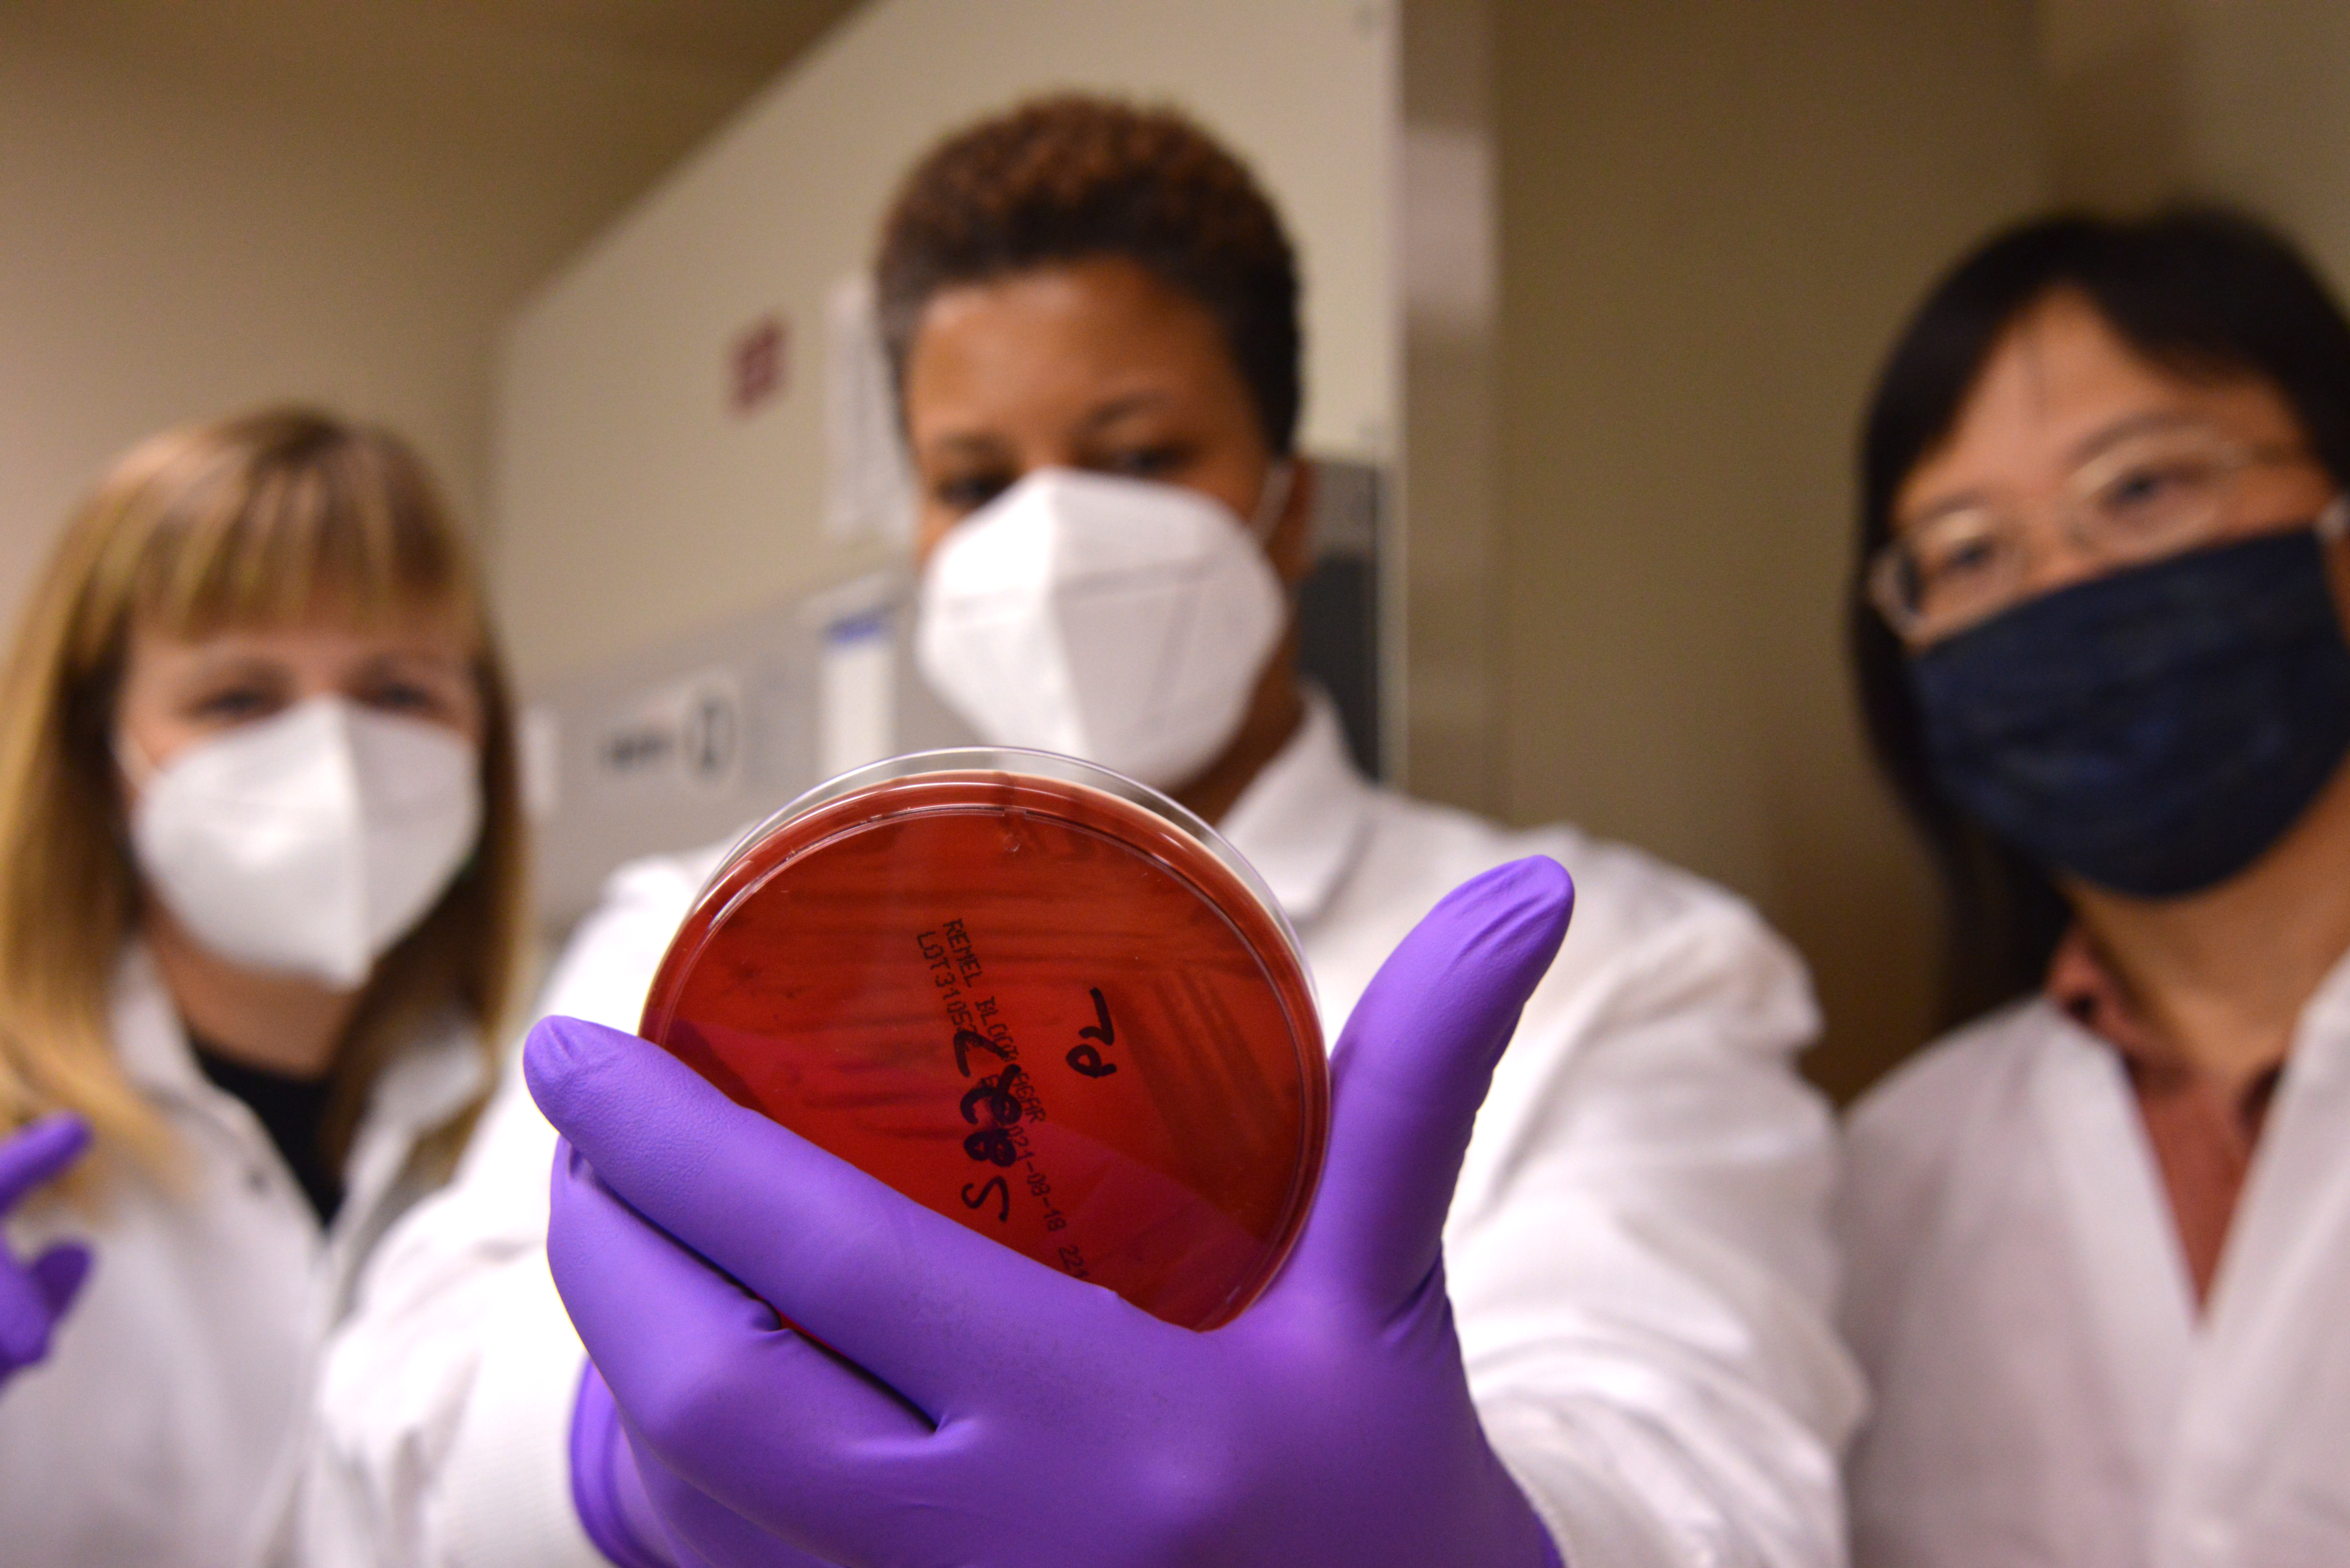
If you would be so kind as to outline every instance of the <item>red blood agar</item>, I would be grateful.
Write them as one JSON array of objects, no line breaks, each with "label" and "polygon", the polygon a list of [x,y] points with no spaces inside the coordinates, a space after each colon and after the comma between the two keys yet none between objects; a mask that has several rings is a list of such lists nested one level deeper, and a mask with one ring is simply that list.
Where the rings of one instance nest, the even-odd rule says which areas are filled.
[{"label": "red blood agar", "polygon": [[1070,758],[1005,751],[961,751],[891,760],[822,786],[746,836],[715,874],[669,948],[650,993],[641,1030],[729,1095],[937,1211],[1048,1265],[1101,1284],[1171,1324],[1203,1329],[1231,1320],[1272,1281],[1304,1221],[1326,1144],[1329,1087],[1316,1009],[1295,938],[1254,873],[1198,818],[1139,785]]}]

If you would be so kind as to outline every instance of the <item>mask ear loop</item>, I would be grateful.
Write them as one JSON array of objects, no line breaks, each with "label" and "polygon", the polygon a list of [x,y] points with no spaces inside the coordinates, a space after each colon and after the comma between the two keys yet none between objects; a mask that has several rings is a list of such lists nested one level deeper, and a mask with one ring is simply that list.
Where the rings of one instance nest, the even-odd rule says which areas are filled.
[{"label": "mask ear loop", "polygon": [[2350,534],[2350,491],[2337,495],[2318,514],[2314,524],[2314,532],[2321,542],[2330,545],[2337,543]]},{"label": "mask ear loop", "polygon": [[135,862],[136,852],[132,847],[132,819],[139,802],[148,794],[159,770],[148,760],[134,740],[118,726],[111,729],[109,749],[115,762],[124,785],[115,811],[111,830],[122,853]]},{"label": "mask ear loop", "polygon": [[144,794],[159,772],[127,732],[118,727],[111,736],[109,749],[125,779],[136,793]]},{"label": "mask ear loop", "polygon": [[1295,490],[1297,464],[1295,459],[1284,457],[1277,460],[1267,475],[1250,524],[1251,531],[1261,544],[1269,544],[1285,512]]}]

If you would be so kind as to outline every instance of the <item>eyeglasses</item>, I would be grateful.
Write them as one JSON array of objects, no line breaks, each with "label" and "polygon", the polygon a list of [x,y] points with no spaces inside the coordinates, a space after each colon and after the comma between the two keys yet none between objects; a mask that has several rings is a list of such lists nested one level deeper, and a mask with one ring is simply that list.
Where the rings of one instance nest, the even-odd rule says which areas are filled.
[{"label": "eyeglasses", "polygon": [[[2153,429],[2124,439],[2083,464],[2066,481],[2057,519],[2064,535],[2090,557],[2112,565],[2141,564],[2212,542],[2228,522],[2244,471],[2260,464],[2300,461],[2306,455],[2298,446],[2242,444],[2199,425]],[[1933,514],[1880,549],[1871,562],[1866,585],[1870,598],[1899,637],[1913,647],[1930,644],[1998,614],[2033,595],[2032,570],[2048,541],[2015,513],[1984,505],[1967,505]]]}]

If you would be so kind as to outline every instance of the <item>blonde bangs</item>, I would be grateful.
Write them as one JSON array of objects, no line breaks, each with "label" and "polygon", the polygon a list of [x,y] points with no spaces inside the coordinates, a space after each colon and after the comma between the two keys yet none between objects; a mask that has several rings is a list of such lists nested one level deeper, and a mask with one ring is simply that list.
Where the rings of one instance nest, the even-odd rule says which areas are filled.
[{"label": "blonde bangs", "polygon": [[234,422],[243,429],[213,428],[197,450],[167,454],[140,494],[122,496],[118,539],[127,556],[112,576],[123,591],[120,603],[93,609],[125,612],[172,637],[198,639],[229,628],[296,623],[325,605],[338,618],[378,626],[420,611],[448,611],[470,624],[478,619],[471,566],[462,540],[430,479],[405,449],[383,438],[295,413],[274,413]]}]

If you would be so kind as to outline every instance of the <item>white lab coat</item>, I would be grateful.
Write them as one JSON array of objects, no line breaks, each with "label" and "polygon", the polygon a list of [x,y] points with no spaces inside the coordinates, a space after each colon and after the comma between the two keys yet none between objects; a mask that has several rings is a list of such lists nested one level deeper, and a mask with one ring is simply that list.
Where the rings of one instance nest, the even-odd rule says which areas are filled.
[{"label": "white lab coat", "polygon": [[2043,999],[2013,1006],[1935,1046],[1868,1096],[1852,1118],[1839,1220],[1849,1268],[1847,1332],[1877,1391],[1877,1407],[1851,1458],[1856,1560],[1866,1568],[2001,1568],[2025,1564],[2085,1568],[2315,1568],[2350,1563],[2350,960],[2343,961],[2303,1010],[2206,1308],[2199,1315],[2165,1189],[2117,1054]]},{"label": "white lab coat", "polygon": [[[1231,811],[1223,831],[1261,872],[1298,928],[1327,1020],[1343,1020],[1385,956],[1446,890],[1486,867],[1527,854],[1551,854],[1575,872],[1580,898],[1562,956],[1531,1003],[1478,1123],[1447,1231],[1449,1276],[1472,1388],[1492,1438],[1575,1565],[1837,1564],[1845,1556],[1835,1456],[1858,1410],[1856,1382],[1829,1325],[1835,1282],[1826,1228],[1834,1135],[1823,1106],[1789,1068],[1816,1022],[1799,961],[1742,904],[1690,877],[1562,827],[1518,834],[1371,787],[1348,764],[1334,713],[1317,699],[1304,728]],[[369,1276],[360,1314],[336,1345],[326,1388],[323,1494],[342,1499],[317,1541],[320,1562],[359,1562],[370,1535],[401,1565],[595,1563],[567,1502],[565,1440],[580,1354],[547,1279],[543,1245],[551,1135],[515,1078],[504,1087],[452,1189],[413,1214]],[[715,858],[710,853],[626,867],[558,964],[546,1006],[632,1028],[656,961]]]},{"label": "white lab coat", "polygon": [[126,1074],[163,1114],[183,1154],[183,1189],[175,1194],[133,1177],[116,1183],[103,1208],[86,1213],[53,1197],[30,1199],[7,1226],[11,1242],[32,1252],[59,1238],[86,1241],[95,1266],[53,1340],[50,1357],[0,1387],[0,1560],[12,1567],[238,1568],[284,1560],[313,1398],[317,1354],[346,1305],[359,1262],[399,1212],[421,1195],[408,1168],[417,1141],[457,1115],[482,1088],[487,1072],[473,1033],[454,1023],[428,1033],[394,1058],[377,1082],[345,1168],[347,1195],[327,1231],[249,1107],[203,1077],[167,992],[142,950],[132,948],[119,969],[112,1002],[113,1043]]}]

